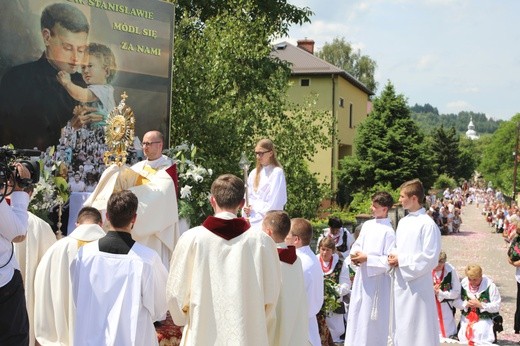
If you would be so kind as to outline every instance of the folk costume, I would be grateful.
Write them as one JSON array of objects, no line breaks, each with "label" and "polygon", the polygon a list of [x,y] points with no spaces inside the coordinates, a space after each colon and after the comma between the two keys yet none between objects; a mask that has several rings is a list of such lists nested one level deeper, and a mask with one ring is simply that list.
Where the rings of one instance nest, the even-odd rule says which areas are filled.
[{"label": "folk costume", "polygon": [[57,346],[68,345],[73,345],[75,314],[69,268],[80,247],[87,243],[97,240],[106,235],[105,231],[97,224],[84,224],[79,226],[66,237],[59,240],[48,249],[37,268],[34,283],[36,288],[35,293],[34,320],[34,328],[37,341],[42,345],[53,345]]},{"label": "folk costume", "polygon": [[157,253],[151,249],[132,240],[130,233],[117,231],[109,231],[106,236],[81,247],[70,268],[74,302],[76,307],[76,319],[74,333],[74,345],[138,345],[145,346],[158,345],[154,323],[167,313],[165,289],[168,272]]},{"label": "folk costume", "polygon": [[391,278],[388,273],[389,267],[387,257],[395,245],[395,234],[389,218],[374,219],[364,222],[358,238],[351,249],[351,253],[362,252],[367,255],[367,261],[359,265],[355,274],[356,278],[353,282],[350,298],[345,339],[345,345],[364,345],[371,346],[386,345],[388,338],[391,295]]},{"label": "folk costume", "polygon": [[[317,244],[320,244],[321,240],[325,237],[329,237],[334,240],[336,245],[336,250],[341,254],[342,260],[349,256],[351,250],[351,246],[354,244],[355,240],[353,234],[348,231],[348,229],[341,227],[338,234],[334,235],[330,232],[330,228],[323,229],[323,233],[318,239]],[[316,251],[319,251],[318,247]]]},{"label": "folk costume", "polygon": [[267,234],[250,230],[246,220],[228,212],[221,212],[206,219],[202,225],[191,229],[182,234],[173,253],[168,280],[166,287],[169,311],[175,324],[184,327],[180,345],[275,345],[276,317],[276,308],[281,286],[281,270],[275,243]]},{"label": "folk costume", "polygon": [[284,210],[284,207],[287,202],[286,179],[282,168],[273,165],[263,166],[260,172],[260,178],[258,187],[255,190],[254,183],[257,174],[257,170],[253,168],[248,177],[248,191],[249,203],[251,207],[251,212],[249,217],[249,221],[252,229],[261,229],[261,224],[266,213],[271,210]]},{"label": "folk costume", "polygon": [[394,294],[393,341],[395,346],[439,346],[439,324],[436,315],[435,299],[431,276],[432,270],[437,266],[440,250],[440,233],[439,229],[432,219],[426,213],[422,207],[419,211],[411,212],[399,221],[396,233],[396,247],[392,252],[398,255],[398,265],[395,269],[393,284]]},{"label": "folk costume", "polygon": [[29,212],[27,234],[25,240],[19,243],[14,243],[14,250],[16,258],[19,264],[22,277],[24,283],[26,304],[29,321],[29,346],[35,345],[34,319],[35,297],[38,292],[41,288],[35,284],[35,274],[38,266],[47,249],[53,245],[56,241],[56,236],[49,224],[35,215]]},{"label": "folk costume", "polygon": [[320,334],[318,328],[317,316],[323,304],[324,294],[324,285],[323,272],[319,261],[314,253],[308,245],[297,248],[297,256],[301,259],[304,276],[305,287],[307,295],[308,309],[309,337],[309,341],[312,346],[321,346]]},{"label": "folk costume", "polygon": [[345,320],[344,320],[346,311],[345,306],[343,303],[343,297],[350,292],[351,284],[349,273],[349,269],[342,259],[340,259],[338,254],[334,253],[330,262],[324,262],[320,255],[316,255],[320,263],[323,273],[324,279],[329,279],[333,281],[337,284],[336,292],[340,301],[341,299],[340,305],[336,310],[329,312],[323,310],[324,306],[323,305],[320,314],[325,314],[325,321],[333,341],[335,343],[341,342],[341,337],[345,332]]},{"label": "folk costume", "polygon": [[285,243],[277,244],[277,248],[281,267],[282,283],[279,297],[276,309],[276,320],[275,345],[295,346],[308,345],[308,313],[306,292],[301,261],[296,254],[296,250],[294,246],[286,246]]},{"label": "folk costume", "polygon": [[[461,310],[461,325],[458,334],[459,341],[471,345],[482,345],[493,344],[495,339],[493,331],[493,322],[492,317],[499,312],[501,298],[497,288],[490,278],[483,276],[480,284],[478,288],[474,289],[470,286],[468,278],[464,278],[461,282],[462,289],[460,298],[455,302],[457,308]],[[471,299],[478,299],[483,305],[482,309],[467,308],[467,301]]]},{"label": "folk costume", "polygon": [[436,302],[437,314],[439,321],[439,327],[441,339],[444,338],[449,338],[457,334],[457,327],[455,319],[455,315],[454,300],[460,296],[461,289],[460,280],[454,267],[450,263],[445,263],[443,267],[440,271],[433,271],[432,274],[434,285],[440,284],[439,291],[436,296]]}]

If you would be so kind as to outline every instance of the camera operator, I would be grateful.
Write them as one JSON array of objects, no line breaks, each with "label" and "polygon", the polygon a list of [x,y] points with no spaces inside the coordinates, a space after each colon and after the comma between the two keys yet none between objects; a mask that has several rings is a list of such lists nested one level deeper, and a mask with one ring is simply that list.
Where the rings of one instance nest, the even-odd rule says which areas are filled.
[{"label": "camera operator", "polygon": [[[11,206],[4,199],[0,203],[0,312],[0,345],[28,345],[28,340],[29,325],[22,279],[18,264],[14,255],[14,249],[13,242],[24,241],[28,225],[28,214],[27,209],[29,202],[29,196],[14,180],[6,182],[13,191],[10,196],[11,200]],[[30,171],[20,163],[16,163],[15,168],[21,178],[26,179],[30,178]]]}]

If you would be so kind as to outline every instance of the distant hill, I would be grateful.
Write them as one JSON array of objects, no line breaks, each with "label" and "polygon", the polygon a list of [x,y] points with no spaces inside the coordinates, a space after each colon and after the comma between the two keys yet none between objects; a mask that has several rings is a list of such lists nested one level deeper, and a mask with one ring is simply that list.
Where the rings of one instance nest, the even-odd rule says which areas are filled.
[{"label": "distant hill", "polygon": [[468,125],[471,118],[472,118],[475,129],[479,135],[486,134],[492,134],[497,130],[503,120],[495,120],[492,118],[487,119],[486,114],[462,111],[457,114],[439,114],[438,109],[429,104],[421,105],[416,104],[410,108],[412,114],[412,118],[417,122],[419,126],[426,134],[430,134],[434,129],[443,125],[445,129],[454,126],[458,133],[465,133],[468,129]]}]

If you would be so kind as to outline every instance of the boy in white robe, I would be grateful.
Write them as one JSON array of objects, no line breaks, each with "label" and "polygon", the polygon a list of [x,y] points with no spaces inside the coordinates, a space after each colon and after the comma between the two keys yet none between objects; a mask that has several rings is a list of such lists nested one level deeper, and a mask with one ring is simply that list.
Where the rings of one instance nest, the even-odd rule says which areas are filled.
[{"label": "boy in white robe", "polygon": [[395,234],[387,212],[393,205],[393,199],[391,195],[385,192],[380,192],[373,195],[371,208],[374,219],[364,222],[359,236],[351,248],[350,258],[353,263],[359,266],[357,271],[356,278],[353,282],[347,320],[347,329],[345,337],[345,346],[362,345],[371,346],[386,345],[388,339],[389,327],[391,293],[391,278],[388,273],[389,267],[387,258],[395,243]]},{"label": "boy in white robe", "polygon": [[131,231],[136,220],[138,203],[137,197],[129,190],[112,193],[108,201],[106,216],[111,228],[105,237],[85,245],[80,249],[70,268],[74,303],[76,307],[76,319],[74,333],[74,345],[140,345],[145,346],[158,345],[156,331],[153,323],[166,314],[166,301],[165,288],[168,273],[158,254],[153,250],[134,241],[131,236]]},{"label": "boy in white robe", "polygon": [[438,314],[441,342],[444,339],[456,336],[457,332],[457,328],[455,319],[454,300],[460,297],[461,289],[461,284],[457,273],[455,269],[451,264],[447,263],[447,256],[445,252],[441,250],[437,267],[433,270],[432,275],[436,300],[437,314]]},{"label": "boy in white robe", "polygon": [[399,200],[404,209],[408,210],[409,214],[400,220],[396,232],[396,245],[389,256],[388,261],[390,265],[395,268],[394,272],[393,287],[394,292],[393,301],[392,333],[394,345],[403,346],[438,346],[440,342],[439,337],[439,326],[437,318],[434,293],[431,276],[432,270],[437,266],[440,250],[440,231],[432,218],[428,216],[421,204],[424,199],[424,188],[419,178],[404,183],[401,187]]},{"label": "boy in white robe", "polygon": [[73,345],[75,311],[73,302],[69,268],[80,247],[85,244],[105,236],[105,231],[101,228],[102,222],[102,215],[98,210],[92,207],[83,207],[78,214],[76,229],[67,236],[59,240],[49,248],[41,260],[36,271],[34,284],[36,288],[35,292],[34,321],[34,328],[36,339],[41,345]]},{"label": "boy in white robe", "polygon": [[210,202],[216,214],[207,218],[202,225],[191,229],[182,234],[173,252],[167,286],[168,307],[175,325],[184,326],[180,345],[275,345],[276,315],[276,307],[280,292],[281,282],[281,271],[275,243],[267,234],[250,230],[250,226],[245,219],[237,217],[236,213],[243,206],[245,190],[243,180],[233,175],[227,174],[219,177],[212,183]]},{"label": "boy in white robe", "polygon": [[301,260],[297,256],[295,247],[286,245],[285,239],[290,230],[291,222],[287,213],[283,211],[268,211],[262,223],[262,228],[273,240],[276,244],[280,261],[282,277],[282,284],[276,310],[277,317],[276,322],[275,345],[300,346],[308,343],[308,327],[306,294]]},{"label": "boy in white robe", "polygon": [[461,309],[462,314],[458,336],[460,342],[465,344],[478,345],[490,345],[495,343],[495,337],[493,331],[493,322],[492,317],[498,313],[501,302],[501,298],[498,289],[491,279],[482,275],[482,268],[478,265],[473,264],[467,266],[465,270],[466,277],[461,282],[461,297],[455,301],[456,308]]},{"label": "boy in white robe", "polygon": [[309,245],[311,241],[313,233],[312,226],[308,220],[301,218],[293,218],[291,221],[291,228],[286,240],[286,244],[296,246],[297,255],[301,259],[304,276],[305,287],[307,295],[308,309],[309,337],[310,344],[314,346],[320,346],[321,342],[316,314],[317,315],[323,305],[324,295],[324,283],[323,272],[319,261]]}]

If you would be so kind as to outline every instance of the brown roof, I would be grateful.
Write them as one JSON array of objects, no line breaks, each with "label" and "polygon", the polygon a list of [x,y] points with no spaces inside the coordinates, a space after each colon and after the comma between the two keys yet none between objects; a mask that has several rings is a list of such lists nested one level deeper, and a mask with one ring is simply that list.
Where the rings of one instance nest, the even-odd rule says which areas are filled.
[{"label": "brown roof", "polygon": [[363,84],[347,72],[329,63],[306,51],[287,42],[281,42],[274,45],[271,55],[289,63],[291,65],[292,75],[329,75],[331,74],[340,75],[352,84],[368,94],[369,95],[373,95],[375,94]]}]

